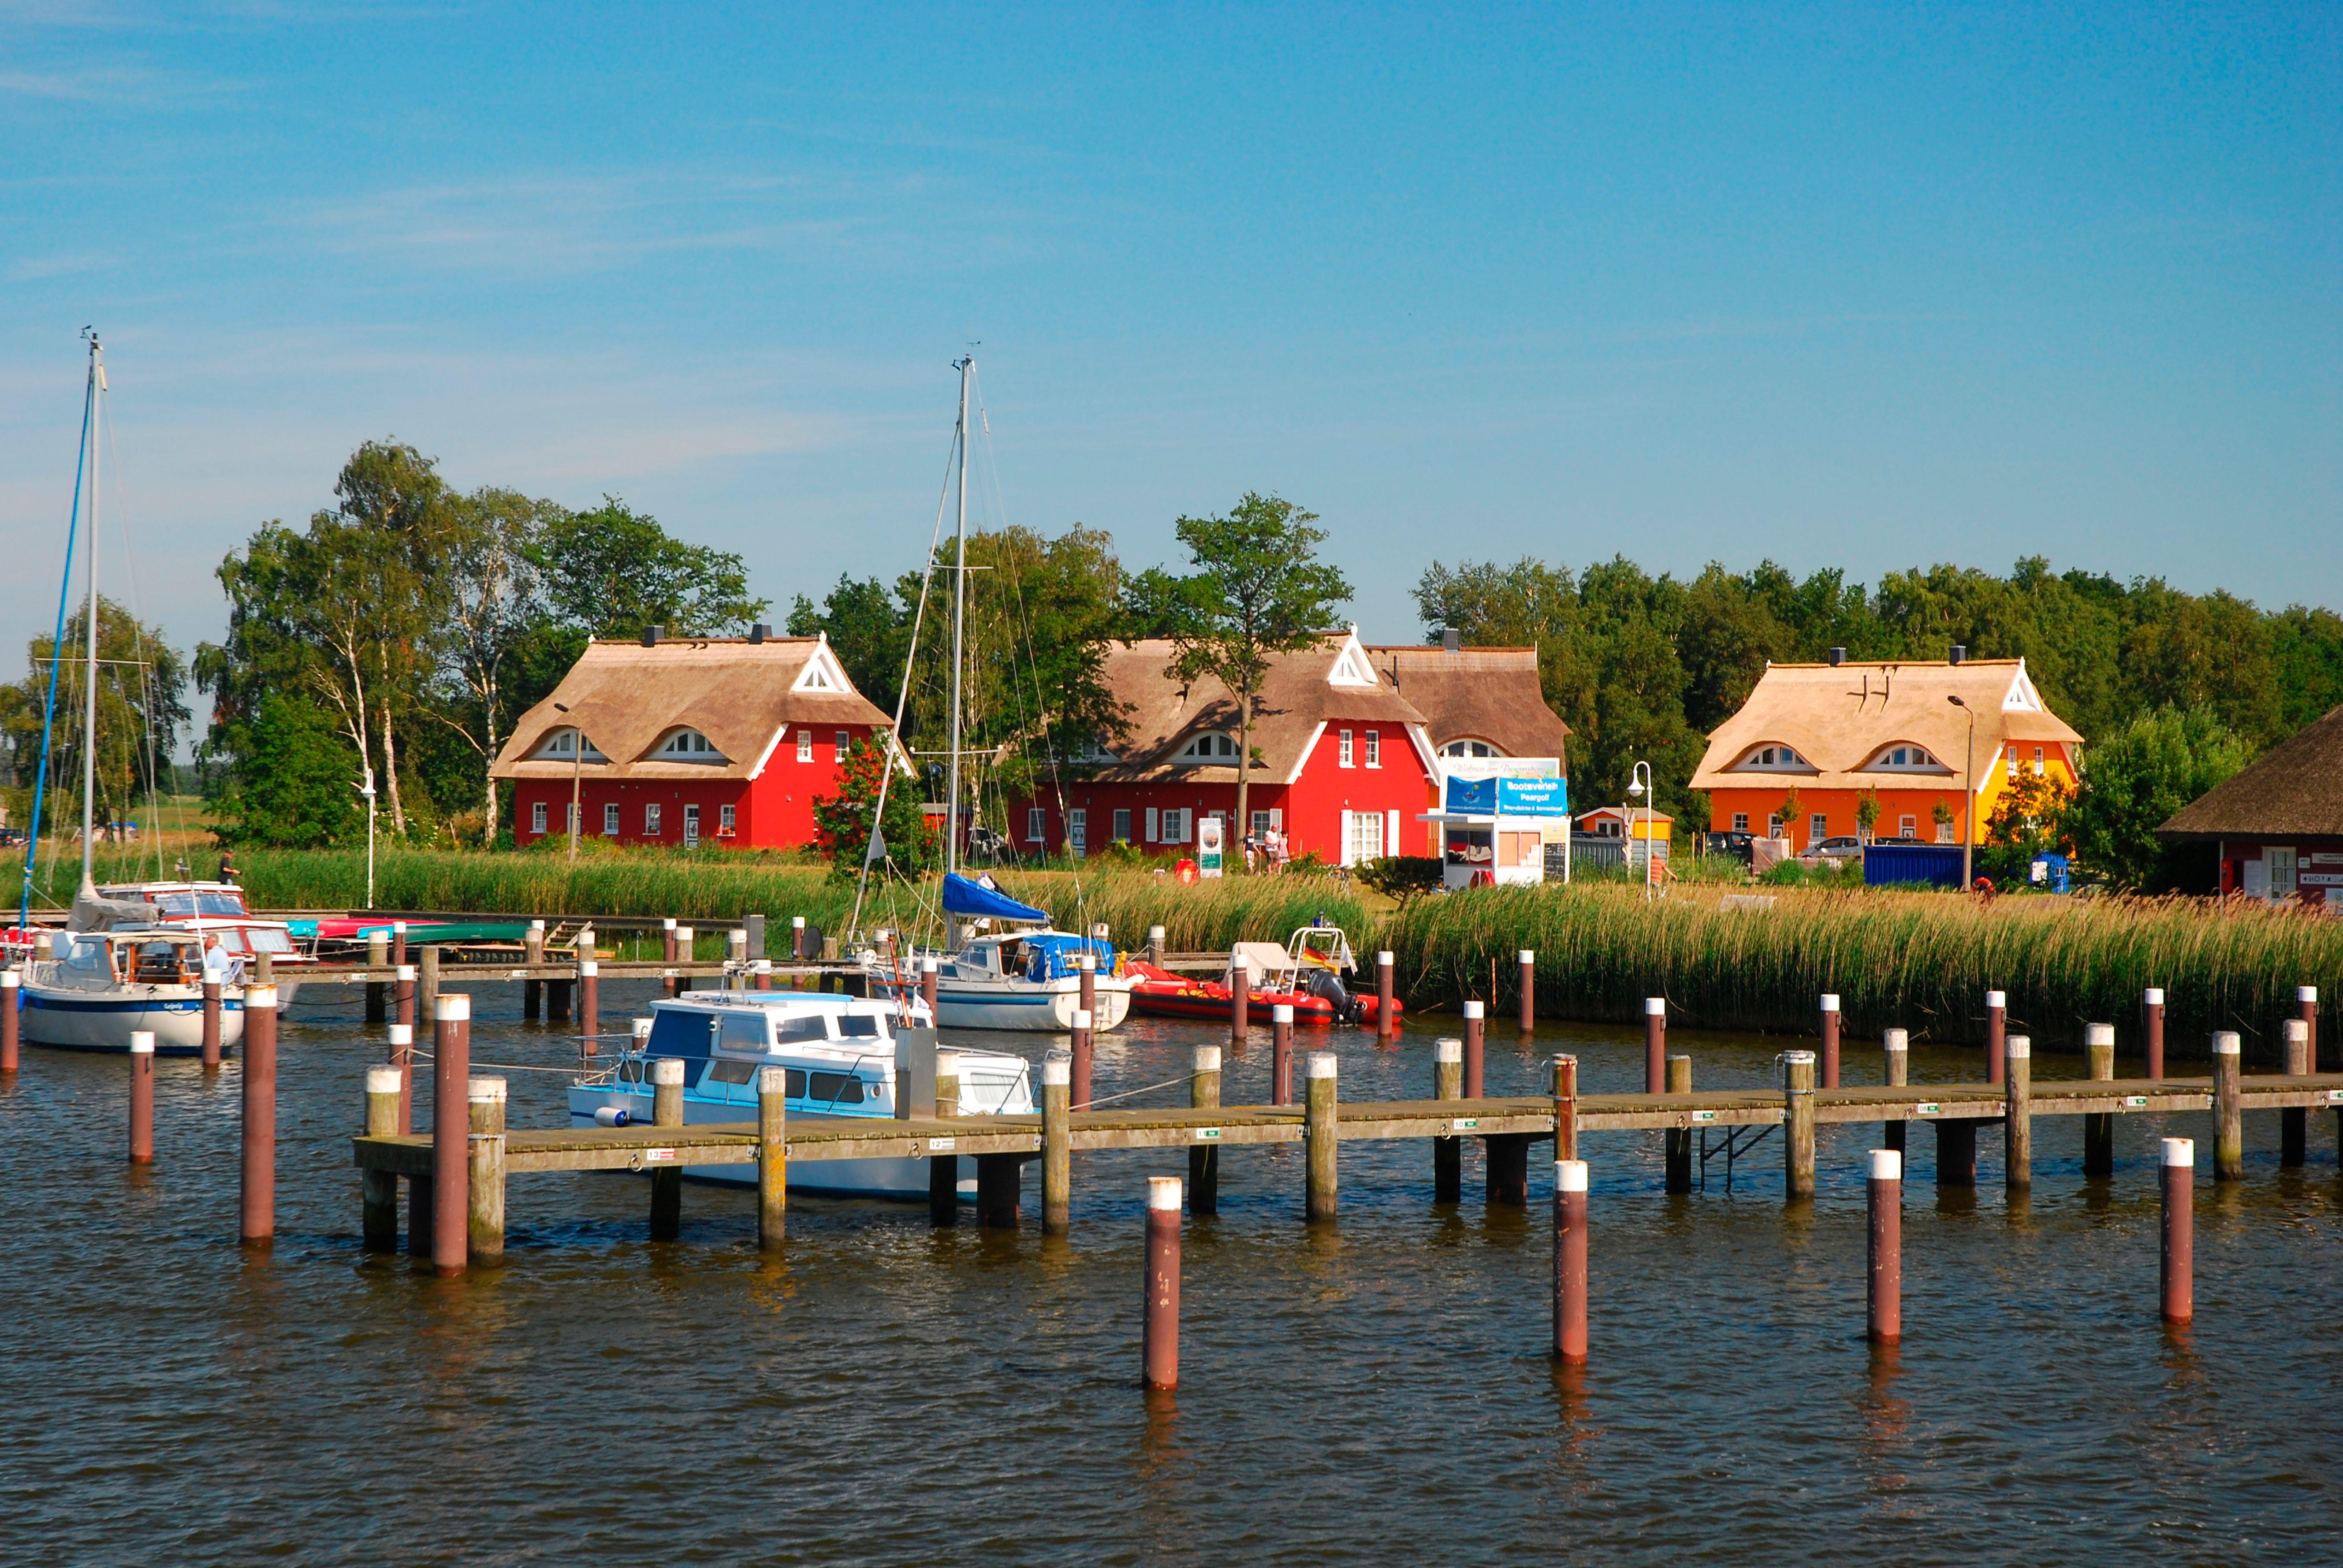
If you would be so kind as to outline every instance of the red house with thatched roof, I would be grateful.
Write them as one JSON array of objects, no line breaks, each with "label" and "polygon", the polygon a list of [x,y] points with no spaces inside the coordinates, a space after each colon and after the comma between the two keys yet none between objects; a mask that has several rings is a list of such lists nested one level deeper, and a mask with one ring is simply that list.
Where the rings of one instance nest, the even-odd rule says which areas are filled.
[{"label": "red house with thatched roof", "polygon": [[856,691],[824,638],[775,638],[760,626],[748,638],[664,638],[649,631],[640,643],[593,641],[554,692],[522,716],[490,771],[512,789],[515,839],[521,845],[568,833],[573,792],[581,809],[581,835],[628,843],[783,849],[814,841],[813,799],[835,794],[839,767],[852,744],[890,729],[890,719]]}]

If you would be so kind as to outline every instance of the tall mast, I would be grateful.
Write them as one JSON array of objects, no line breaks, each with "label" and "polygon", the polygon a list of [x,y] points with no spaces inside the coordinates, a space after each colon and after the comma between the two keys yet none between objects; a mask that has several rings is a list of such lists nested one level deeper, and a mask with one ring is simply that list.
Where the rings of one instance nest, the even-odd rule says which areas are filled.
[{"label": "tall mast", "polygon": [[966,491],[968,456],[967,422],[970,376],[974,359],[970,355],[957,364],[961,375],[957,435],[958,453],[958,508],[956,532],[956,561],[953,583],[952,654],[946,821],[946,869],[948,874],[957,870],[958,807],[961,740],[962,672],[966,569]]},{"label": "tall mast", "polygon": [[82,893],[93,898],[95,759],[96,736],[98,637],[97,530],[99,487],[99,434],[106,382],[100,342],[94,335],[90,340],[92,417],[89,423],[89,478],[86,538],[87,603],[82,843]]}]

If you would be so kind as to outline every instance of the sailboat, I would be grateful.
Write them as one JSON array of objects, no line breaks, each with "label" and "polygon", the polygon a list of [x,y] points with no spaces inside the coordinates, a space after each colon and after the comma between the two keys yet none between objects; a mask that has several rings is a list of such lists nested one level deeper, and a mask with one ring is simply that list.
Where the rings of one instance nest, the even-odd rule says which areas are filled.
[{"label": "sailboat", "polygon": [[[974,362],[972,354],[955,363],[960,376],[958,421],[955,428],[957,513],[953,584],[952,642],[944,836],[945,870],[940,899],[947,939],[943,948],[895,956],[868,948],[859,956],[870,986],[905,989],[913,984],[920,958],[937,960],[936,1023],[942,1028],[1063,1033],[1072,1031],[1085,986],[1091,992],[1090,1028],[1101,1031],[1119,1027],[1130,1011],[1131,981],[1109,940],[1054,930],[1049,912],[1010,899],[987,877],[970,879],[960,873],[960,804],[967,577],[967,499],[970,397]],[[917,646],[908,656],[894,727],[900,735]],[[864,877],[880,851],[877,824],[883,815],[886,785],[883,781]],[[1095,965],[1086,977],[1079,966],[1085,952]]]},{"label": "sailboat", "polygon": [[[134,1031],[153,1032],[157,1051],[181,1055],[201,1050],[203,1027],[203,956],[200,934],[162,923],[159,911],[146,900],[101,897],[94,878],[99,606],[98,588],[99,436],[107,386],[100,341],[90,334],[82,464],[87,489],[77,483],[76,524],[85,537],[86,622],[80,881],[65,932],[55,938],[57,955],[25,965],[21,986],[22,1036],[26,1041],[54,1046],[127,1052]],[[240,1040],[243,1019],[241,989],[222,988],[221,1041],[225,1047]],[[39,797],[36,791],[19,930],[28,925],[32,859],[37,847]],[[58,637],[53,648],[53,675],[63,660],[61,603]],[[41,785],[45,786],[47,746],[45,737]]]}]

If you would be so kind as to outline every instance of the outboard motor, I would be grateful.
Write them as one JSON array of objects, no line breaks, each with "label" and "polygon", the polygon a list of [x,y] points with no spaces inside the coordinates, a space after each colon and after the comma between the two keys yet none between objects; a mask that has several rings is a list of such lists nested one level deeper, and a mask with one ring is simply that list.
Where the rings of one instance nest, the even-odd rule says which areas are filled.
[{"label": "outboard motor", "polygon": [[1351,996],[1337,977],[1329,970],[1318,970],[1310,972],[1306,984],[1306,993],[1325,1000],[1332,1007],[1335,1021],[1346,1027],[1356,1027],[1363,1019],[1363,1006],[1361,1000]]}]

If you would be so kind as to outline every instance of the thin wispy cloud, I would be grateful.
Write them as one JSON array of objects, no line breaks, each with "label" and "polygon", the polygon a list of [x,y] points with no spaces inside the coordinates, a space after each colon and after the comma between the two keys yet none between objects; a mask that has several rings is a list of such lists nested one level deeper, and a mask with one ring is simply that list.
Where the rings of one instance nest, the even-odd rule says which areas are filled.
[{"label": "thin wispy cloud", "polygon": [[74,252],[21,258],[9,266],[7,276],[11,281],[31,281],[56,277],[79,276],[106,270],[120,265],[120,256],[100,252]]},{"label": "thin wispy cloud", "polygon": [[206,106],[242,92],[242,85],[226,79],[134,66],[70,67],[0,71],[0,96],[129,107],[158,108]]}]

